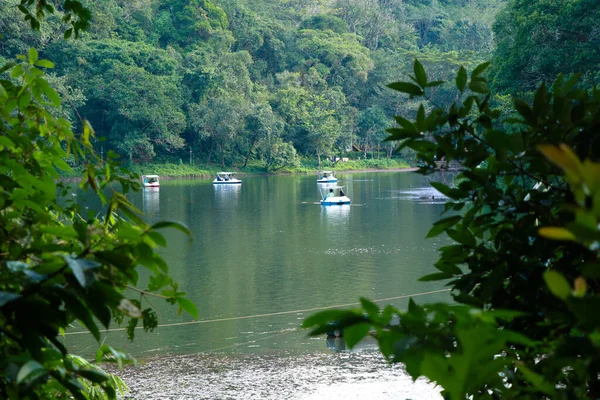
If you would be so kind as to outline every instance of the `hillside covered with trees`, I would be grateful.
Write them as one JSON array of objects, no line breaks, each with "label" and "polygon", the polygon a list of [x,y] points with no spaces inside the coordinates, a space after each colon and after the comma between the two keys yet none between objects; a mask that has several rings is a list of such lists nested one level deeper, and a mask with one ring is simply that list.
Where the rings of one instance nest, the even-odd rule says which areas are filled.
[{"label": "hillside covered with trees", "polygon": [[[61,39],[69,25],[62,23],[60,10],[43,21],[39,32],[32,31],[17,7],[19,0],[8,0],[0,3],[0,61],[8,60],[34,46],[41,56],[57,64],[50,81],[64,99],[62,112],[76,127],[81,117],[89,120],[103,142],[94,143],[98,152],[112,150],[133,162],[188,161],[191,148],[196,162],[226,166],[244,166],[251,160],[272,170],[297,165],[299,157],[321,160],[357,147],[362,157],[373,157],[372,151],[391,152],[394,144],[385,142],[385,129],[393,125],[393,115],[416,113],[415,102],[386,88],[385,84],[405,78],[415,57],[422,61],[434,81],[449,79],[460,64],[469,67],[491,57],[494,44],[493,21],[506,0],[329,0],[257,1],[235,0],[110,0],[87,3],[92,15],[91,27],[76,40]],[[455,89],[438,88],[429,100],[436,104],[447,104],[457,96]]]}]

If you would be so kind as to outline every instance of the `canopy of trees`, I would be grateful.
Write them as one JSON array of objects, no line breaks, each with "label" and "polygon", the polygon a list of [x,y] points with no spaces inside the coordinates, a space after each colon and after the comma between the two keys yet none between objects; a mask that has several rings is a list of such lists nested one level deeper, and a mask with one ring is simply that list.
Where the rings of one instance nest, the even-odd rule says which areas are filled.
[{"label": "canopy of trees", "polygon": [[[448,67],[461,63],[468,66],[488,58],[493,44],[492,21],[504,0],[484,1],[321,0],[274,1],[218,0],[149,0],[86,2],[89,14],[72,0],[57,8],[55,13],[43,12],[50,3],[44,0],[28,2],[26,22],[17,6],[21,0],[7,0],[0,3],[0,59],[9,59],[34,47],[57,66],[48,79],[61,83],[56,87],[65,99],[62,112],[77,126],[77,114],[86,116],[105,142],[93,144],[113,151],[136,162],[186,159],[191,147],[197,160],[225,165],[246,165],[250,159],[275,168],[296,163],[296,155],[319,159],[350,149],[354,143],[366,151],[383,146],[391,151],[392,145],[383,143],[382,127],[393,124],[392,116],[400,111],[415,112],[414,102],[383,87],[407,74],[416,56],[441,78],[447,76]],[[446,102],[454,98],[455,92],[440,90],[431,101]],[[31,21],[40,22],[40,32],[30,31]],[[285,149],[286,157],[274,156],[273,149]],[[64,41],[62,37],[77,34],[80,39]],[[46,18],[36,17],[40,9]]]}]

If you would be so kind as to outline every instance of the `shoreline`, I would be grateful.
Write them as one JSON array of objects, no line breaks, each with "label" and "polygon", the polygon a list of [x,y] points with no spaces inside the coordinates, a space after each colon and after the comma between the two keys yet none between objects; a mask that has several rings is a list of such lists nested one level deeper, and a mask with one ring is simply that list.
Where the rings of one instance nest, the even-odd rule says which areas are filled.
[{"label": "shoreline", "polygon": [[[373,168],[359,169],[337,170],[332,170],[337,173],[355,173],[374,172],[378,173],[383,172],[414,172],[420,169],[416,167],[406,167],[404,168]],[[317,174],[321,169],[307,172],[303,171],[283,172],[268,172],[234,171],[241,176],[271,176],[294,175],[306,175]],[[202,179],[213,178],[215,174],[214,172],[206,172],[208,173],[173,175],[164,175],[158,174],[161,180],[188,179],[195,179],[197,178]],[[75,177],[59,177],[56,181],[63,182],[75,182],[81,180],[82,176],[77,176]]]}]

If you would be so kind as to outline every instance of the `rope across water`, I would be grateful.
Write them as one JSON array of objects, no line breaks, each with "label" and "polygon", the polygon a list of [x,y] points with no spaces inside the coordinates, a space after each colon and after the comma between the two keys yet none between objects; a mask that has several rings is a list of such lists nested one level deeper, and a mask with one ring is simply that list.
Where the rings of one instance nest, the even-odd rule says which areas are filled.
[{"label": "rope across water", "polygon": [[[206,320],[191,321],[166,324],[159,324],[156,328],[161,328],[177,326],[201,324],[248,319],[259,318],[273,316],[299,313],[316,311],[335,308],[340,308],[358,305],[361,303],[355,302],[353,303],[341,304],[328,306],[278,312],[243,316],[222,318]],[[440,289],[437,290],[393,297],[371,300],[376,303],[426,295],[431,294],[446,292],[450,291],[452,289]],[[112,329],[102,330],[99,332],[105,333],[121,331],[125,331],[127,328],[114,328]],[[89,334],[89,331],[66,332],[65,335]],[[140,329],[143,327],[138,327],[135,329]]]}]

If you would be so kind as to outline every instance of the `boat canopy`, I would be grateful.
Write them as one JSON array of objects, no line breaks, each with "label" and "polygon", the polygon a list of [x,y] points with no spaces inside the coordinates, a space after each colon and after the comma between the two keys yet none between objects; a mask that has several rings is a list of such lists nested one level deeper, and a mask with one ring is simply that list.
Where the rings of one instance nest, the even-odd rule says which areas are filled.
[{"label": "boat canopy", "polygon": [[333,185],[329,186],[320,187],[319,190],[323,199],[325,199],[329,193],[333,192],[335,197],[345,196],[342,189],[344,188],[344,186]]},{"label": "boat canopy", "polygon": [[222,171],[224,172],[219,172],[216,174],[217,176],[214,182],[217,183],[221,181],[231,181],[236,182],[240,181],[236,178],[236,172],[232,172]]}]

